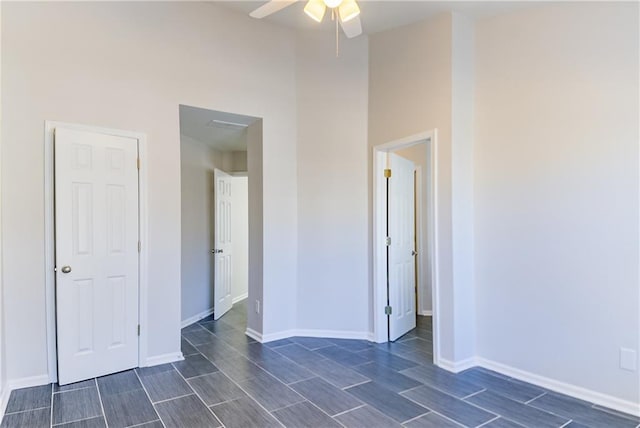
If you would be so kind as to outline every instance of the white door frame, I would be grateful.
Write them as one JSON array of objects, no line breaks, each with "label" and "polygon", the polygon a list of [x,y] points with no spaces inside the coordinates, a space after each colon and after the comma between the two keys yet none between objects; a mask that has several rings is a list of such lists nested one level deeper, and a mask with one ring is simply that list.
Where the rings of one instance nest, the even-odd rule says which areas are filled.
[{"label": "white door frame", "polygon": [[428,131],[373,147],[373,210],[373,240],[374,244],[373,265],[373,275],[374,289],[373,298],[374,340],[379,343],[387,342],[387,320],[384,311],[386,304],[386,260],[385,227],[384,218],[386,197],[385,190],[384,166],[378,162],[378,155],[423,143],[430,142],[428,149],[430,153],[431,197],[430,212],[426,214],[429,220],[428,225],[428,244],[430,251],[431,276],[432,288],[433,344],[433,354],[434,364],[438,365],[440,359],[439,332],[439,300],[438,253],[438,196],[437,129]]},{"label": "white door frame", "polygon": [[417,315],[432,315],[432,310],[425,310],[421,297],[425,294],[425,281],[422,281],[422,275],[426,268],[425,260],[423,256],[427,248],[427,244],[425,238],[423,205],[424,199],[423,171],[422,166],[416,165],[415,170],[415,189],[416,197],[415,201],[416,207],[416,215],[415,213],[417,242],[416,251],[418,252],[417,263],[416,265],[418,274],[417,279]]},{"label": "white door frame", "polygon": [[44,149],[45,157],[44,171],[45,233],[44,239],[45,247],[45,276],[46,308],[47,354],[49,381],[55,383],[58,379],[57,367],[55,297],[55,261],[54,184],[54,129],[58,127],[105,134],[136,139],[138,143],[138,152],[140,160],[139,179],[139,239],[142,244],[139,256],[139,314],[140,334],[139,339],[138,366],[146,366],[148,348],[147,318],[148,308],[148,251],[147,246],[148,226],[148,213],[147,198],[148,194],[147,179],[147,136],[143,133],[53,121],[45,121]]}]

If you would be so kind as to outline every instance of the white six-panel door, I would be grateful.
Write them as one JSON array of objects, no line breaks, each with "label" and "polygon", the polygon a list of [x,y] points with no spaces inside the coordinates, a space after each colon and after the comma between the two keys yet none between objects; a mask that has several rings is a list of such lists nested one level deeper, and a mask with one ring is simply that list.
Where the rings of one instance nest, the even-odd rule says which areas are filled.
[{"label": "white six-panel door", "polygon": [[214,257],[214,319],[218,319],[232,308],[233,302],[231,288],[232,282],[232,238],[231,233],[232,199],[232,177],[228,174],[215,168],[214,173],[214,196],[215,206],[214,221],[215,225],[214,232],[214,238],[215,248],[213,249]]},{"label": "white six-panel door", "polygon": [[58,366],[59,384],[65,384],[124,370],[138,366],[138,239],[138,141],[134,139],[58,127],[55,131],[55,194],[56,306]]},{"label": "white six-panel door", "polygon": [[389,183],[389,234],[391,238],[391,244],[389,254],[389,294],[392,311],[390,318],[390,340],[395,340],[416,327],[415,274],[415,257],[413,253],[415,246],[414,236],[415,232],[414,189],[414,163],[390,152],[389,163],[392,173]]}]

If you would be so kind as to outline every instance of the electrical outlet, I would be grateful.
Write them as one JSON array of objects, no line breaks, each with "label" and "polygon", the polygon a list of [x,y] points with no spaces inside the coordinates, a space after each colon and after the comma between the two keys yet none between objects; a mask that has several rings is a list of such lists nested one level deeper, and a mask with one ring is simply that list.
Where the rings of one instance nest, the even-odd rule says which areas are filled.
[{"label": "electrical outlet", "polygon": [[620,348],[620,368],[626,370],[635,372],[637,369],[637,354],[635,350],[626,348]]},{"label": "electrical outlet", "polygon": [[256,300],[255,303],[255,312],[258,314],[260,314],[260,300]]}]

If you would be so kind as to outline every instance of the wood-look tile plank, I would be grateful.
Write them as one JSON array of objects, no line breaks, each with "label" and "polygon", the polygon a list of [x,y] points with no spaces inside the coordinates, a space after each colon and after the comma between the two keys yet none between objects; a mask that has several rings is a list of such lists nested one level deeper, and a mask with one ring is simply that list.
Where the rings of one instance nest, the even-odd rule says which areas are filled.
[{"label": "wood-look tile plank", "polygon": [[284,357],[280,356],[277,358],[271,358],[258,362],[257,364],[266,371],[286,384],[287,384],[310,378],[315,376],[315,374],[303,367]]},{"label": "wood-look tile plank", "polygon": [[305,400],[304,398],[287,386],[265,372],[264,374],[246,380],[238,383],[241,388],[249,395],[269,411],[271,411],[291,405]]},{"label": "wood-look tile plank", "polygon": [[557,415],[562,416],[587,426],[603,426],[621,428],[635,428],[639,423],[627,418],[602,411],[591,407],[591,404],[580,400],[554,393],[548,393],[528,403],[528,405]]},{"label": "wood-look tile plank", "polygon": [[377,382],[378,383],[395,392],[400,392],[422,385],[422,383],[387,367],[379,365],[375,363],[368,363],[354,368],[354,369],[368,378]]},{"label": "wood-look tile plank", "polygon": [[353,409],[362,405],[363,403],[349,394],[318,377],[292,384],[290,387],[311,402],[331,416]]},{"label": "wood-look tile plank", "polygon": [[218,420],[196,395],[191,395],[155,404],[155,407],[162,421],[166,428],[184,428],[188,427],[209,428],[214,428],[222,426]]},{"label": "wood-look tile plank", "polygon": [[158,416],[144,390],[142,389],[137,389],[117,394],[101,395],[105,415],[109,428],[118,428],[127,427],[157,420]]},{"label": "wood-look tile plank", "polygon": [[54,425],[55,428],[106,428],[106,422],[104,416],[98,417],[71,422],[59,425]]},{"label": "wood-look tile plank", "polygon": [[249,396],[213,406],[210,408],[218,418],[223,423],[226,428],[238,428],[259,427],[263,428],[278,427],[282,426],[273,416],[268,413],[253,400]]},{"label": "wood-look tile plank", "polygon": [[49,428],[51,425],[51,412],[50,408],[41,408],[43,409],[25,411],[17,413],[5,414],[5,415],[0,426],[2,428],[23,428],[27,427],[32,428]]},{"label": "wood-look tile plank", "polygon": [[422,405],[463,425],[470,427],[475,427],[494,419],[497,415],[481,409],[459,399],[428,386],[422,386],[400,394]]},{"label": "wood-look tile plank", "polygon": [[342,414],[335,417],[341,424],[348,428],[401,428],[400,424],[379,411],[368,405],[364,406]]},{"label": "wood-look tile plank", "polygon": [[102,416],[102,408],[98,393],[97,388],[93,387],[74,390],[62,393],[54,394],[53,401],[52,423],[55,425],[83,419],[87,419],[95,417]]},{"label": "wood-look tile plank", "polygon": [[485,391],[465,399],[467,401],[496,414],[498,414],[508,419],[526,426],[533,426],[537,428],[557,428],[569,422],[569,419],[561,417],[504,397],[491,391]]},{"label": "wood-look tile plank", "polygon": [[308,369],[339,388],[344,388],[368,381],[370,379],[354,370],[341,365],[331,360],[325,360],[319,361],[314,364],[309,366]]},{"label": "wood-look tile plank", "polygon": [[483,387],[467,381],[452,373],[432,365],[421,365],[404,370],[400,372],[405,375],[425,384],[433,387],[460,398],[465,397],[483,390]]},{"label": "wood-look tile plank", "polygon": [[320,427],[325,428],[341,428],[343,426],[323,412],[309,402],[302,402],[274,412],[273,415],[282,423],[287,427],[304,428],[316,428]]},{"label": "wood-look tile plank", "polygon": [[179,373],[172,367],[172,370],[142,377],[141,380],[152,402],[154,403],[186,395],[193,394],[192,390]]},{"label": "wood-look tile plank", "polygon": [[185,356],[185,360],[174,362],[173,365],[178,372],[186,379],[197,376],[213,373],[219,371],[218,367],[212,363],[202,355],[198,353],[199,354]]},{"label": "wood-look tile plank", "polygon": [[39,386],[19,389],[11,391],[8,403],[6,408],[5,413],[11,413],[37,409],[51,406],[52,385],[45,385],[43,386]]},{"label": "wood-look tile plank", "polygon": [[345,390],[360,400],[375,408],[384,414],[400,423],[420,416],[429,412],[429,409],[419,405],[373,381],[348,388]]},{"label": "wood-look tile plank", "polygon": [[428,414],[420,417],[404,424],[405,427],[410,428],[463,428],[465,427],[451,420],[432,412]]},{"label": "wood-look tile plank", "polygon": [[221,371],[210,374],[189,379],[188,383],[203,401],[208,406],[235,399],[240,398],[246,395],[242,390],[225,375]]}]

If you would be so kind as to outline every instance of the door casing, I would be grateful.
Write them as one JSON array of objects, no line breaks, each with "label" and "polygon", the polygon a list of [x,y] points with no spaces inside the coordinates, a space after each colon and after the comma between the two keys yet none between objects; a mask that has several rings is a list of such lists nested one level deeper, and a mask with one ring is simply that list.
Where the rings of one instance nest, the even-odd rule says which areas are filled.
[{"label": "door casing", "polygon": [[433,354],[434,364],[438,365],[440,358],[440,351],[439,340],[440,336],[438,315],[439,298],[438,255],[438,195],[437,133],[435,129],[373,147],[373,277],[374,287],[372,312],[374,321],[373,330],[373,337],[375,342],[382,343],[387,341],[387,322],[384,310],[386,303],[386,266],[385,223],[384,219],[386,203],[386,190],[384,174],[385,162],[385,153],[392,151],[413,146],[419,144],[428,143],[431,161],[428,172],[431,176],[431,197],[430,212],[421,214],[428,216],[429,221],[427,245],[430,251],[432,294],[433,340]]},{"label": "door casing", "polygon": [[55,186],[54,177],[54,129],[59,127],[131,138],[138,140],[138,149],[140,161],[139,178],[139,208],[138,212],[140,240],[142,244],[139,256],[139,317],[140,329],[138,359],[138,366],[142,367],[147,365],[148,349],[147,315],[148,311],[148,211],[147,198],[148,194],[147,159],[147,137],[144,133],[53,121],[45,121],[44,149],[45,155],[45,180],[44,184],[45,206],[45,286],[47,349],[47,360],[49,381],[54,383],[58,381],[57,364],[55,298],[55,237],[54,204]]}]

